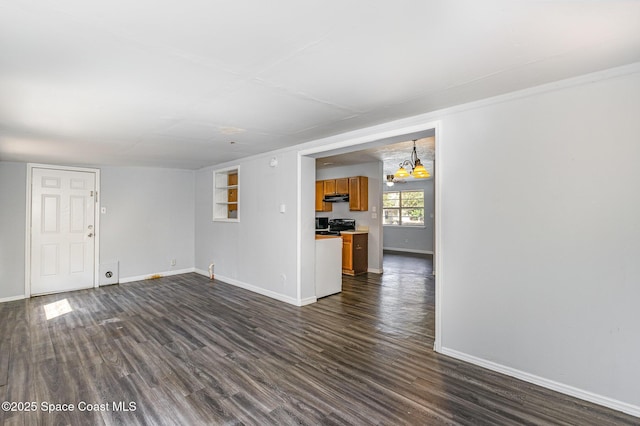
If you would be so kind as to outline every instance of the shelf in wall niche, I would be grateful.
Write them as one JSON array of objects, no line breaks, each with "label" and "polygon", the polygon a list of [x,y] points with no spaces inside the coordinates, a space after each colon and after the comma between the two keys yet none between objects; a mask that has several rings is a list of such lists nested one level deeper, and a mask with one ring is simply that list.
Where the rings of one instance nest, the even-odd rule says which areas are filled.
[{"label": "shelf in wall niche", "polygon": [[240,168],[238,166],[219,170],[213,172],[213,221],[234,222],[239,222],[239,217],[240,206],[239,197],[239,178]]}]

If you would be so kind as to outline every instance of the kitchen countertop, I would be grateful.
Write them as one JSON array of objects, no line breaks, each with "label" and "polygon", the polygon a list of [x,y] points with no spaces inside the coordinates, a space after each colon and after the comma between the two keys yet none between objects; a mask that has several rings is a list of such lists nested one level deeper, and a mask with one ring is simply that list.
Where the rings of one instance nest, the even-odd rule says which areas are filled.
[{"label": "kitchen countertop", "polygon": [[357,231],[341,231],[341,234],[368,234],[368,231],[361,231],[355,230]]},{"label": "kitchen countertop", "polygon": [[326,239],[341,238],[341,236],[337,235],[316,235],[316,240],[321,239]]}]

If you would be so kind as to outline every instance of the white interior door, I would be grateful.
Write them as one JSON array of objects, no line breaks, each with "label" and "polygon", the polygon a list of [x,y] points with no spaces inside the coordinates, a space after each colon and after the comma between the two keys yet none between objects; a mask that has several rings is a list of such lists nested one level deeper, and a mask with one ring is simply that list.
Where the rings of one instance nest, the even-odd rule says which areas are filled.
[{"label": "white interior door", "polygon": [[92,172],[73,171],[42,168],[32,168],[31,221],[31,295],[52,293],[94,287],[95,213],[96,175]]}]

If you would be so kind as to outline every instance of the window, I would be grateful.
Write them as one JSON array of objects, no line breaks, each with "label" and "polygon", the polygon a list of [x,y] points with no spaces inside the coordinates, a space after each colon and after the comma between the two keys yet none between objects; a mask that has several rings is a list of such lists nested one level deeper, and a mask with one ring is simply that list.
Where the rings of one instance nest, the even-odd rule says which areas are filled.
[{"label": "window", "polygon": [[383,225],[410,226],[424,226],[424,190],[407,190],[405,191],[392,191],[383,193]]},{"label": "window", "polygon": [[239,221],[239,166],[234,168],[226,169],[214,172],[213,179],[214,194],[213,221]]}]

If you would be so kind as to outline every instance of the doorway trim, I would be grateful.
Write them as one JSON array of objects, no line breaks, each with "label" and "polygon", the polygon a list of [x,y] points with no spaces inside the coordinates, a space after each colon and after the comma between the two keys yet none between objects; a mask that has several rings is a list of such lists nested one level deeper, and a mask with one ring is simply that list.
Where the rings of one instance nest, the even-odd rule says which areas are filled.
[{"label": "doorway trim", "polygon": [[31,298],[31,221],[32,173],[32,169],[37,168],[65,171],[71,171],[95,173],[96,201],[94,204],[94,245],[94,261],[93,288],[99,287],[99,269],[100,229],[100,204],[101,200],[100,183],[100,169],[94,168],[75,167],[33,163],[27,163],[26,192],[25,251],[25,277],[24,298]]},{"label": "doorway trim", "polygon": [[[435,134],[435,161],[438,167],[434,167],[435,216],[434,233],[435,231],[434,267],[436,271],[435,280],[435,325],[434,348],[435,352],[441,352],[442,346],[442,319],[443,293],[442,288],[444,281],[442,239],[443,221],[441,196],[443,169],[442,141],[441,120],[430,121],[427,115],[391,123],[336,136],[314,142],[313,146],[297,151],[297,180],[298,184],[297,209],[297,300],[302,303],[303,255],[308,256],[310,250],[305,249],[306,238],[303,232],[304,217],[308,212],[303,210],[303,194],[313,192],[313,181],[303,180],[303,157],[313,158],[313,156],[324,152],[374,143],[381,140],[405,136],[409,137],[413,134],[433,130]],[[420,119],[420,124],[406,125],[411,121],[415,122]],[[401,122],[406,123],[403,127]]]}]

